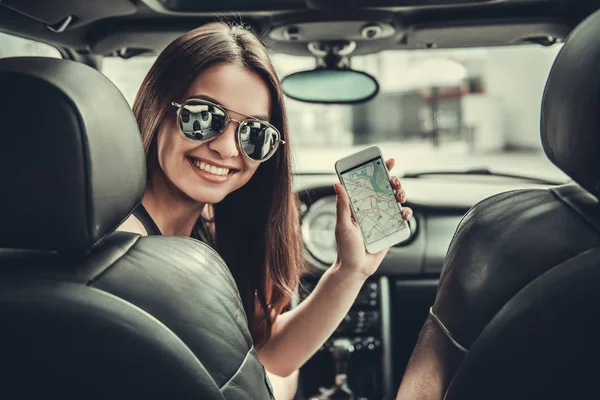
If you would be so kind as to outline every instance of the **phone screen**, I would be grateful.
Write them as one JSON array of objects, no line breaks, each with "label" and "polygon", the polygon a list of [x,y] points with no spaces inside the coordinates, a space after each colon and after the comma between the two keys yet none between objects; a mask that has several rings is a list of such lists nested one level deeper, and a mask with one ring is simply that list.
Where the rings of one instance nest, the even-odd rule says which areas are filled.
[{"label": "phone screen", "polygon": [[402,220],[401,210],[395,197],[394,191],[390,184],[385,164],[380,156],[340,173],[344,184],[348,193],[355,216],[363,234],[366,243],[370,244],[390,235],[407,228],[406,223]]}]

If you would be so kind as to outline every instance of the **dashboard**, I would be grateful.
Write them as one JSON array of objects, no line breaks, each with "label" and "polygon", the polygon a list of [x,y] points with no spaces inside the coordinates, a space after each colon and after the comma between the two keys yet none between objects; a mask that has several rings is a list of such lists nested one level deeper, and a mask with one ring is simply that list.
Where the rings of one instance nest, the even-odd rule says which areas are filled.
[{"label": "dashboard", "polygon": [[[391,248],[376,274],[387,276],[420,275],[440,275],[444,258],[455,231],[464,215],[473,205],[486,198],[502,192],[544,186],[497,178],[477,178],[460,176],[456,179],[445,177],[436,179],[432,178],[404,179],[402,184],[407,193],[407,205],[413,209],[414,217],[410,222],[411,236],[408,240]],[[320,274],[335,261],[337,251],[334,234],[336,220],[335,195],[332,185],[337,182],[337,176],[332,175],[296,175],[294,185],[301,201],[302,235],[306,249],[307,266],[310,274]]]}]

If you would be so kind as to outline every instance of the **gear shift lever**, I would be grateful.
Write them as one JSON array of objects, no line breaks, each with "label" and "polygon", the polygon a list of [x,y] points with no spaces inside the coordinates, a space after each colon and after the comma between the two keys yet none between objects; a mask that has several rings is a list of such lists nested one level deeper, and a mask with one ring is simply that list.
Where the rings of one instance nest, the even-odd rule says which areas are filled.
[{"label": "gear shift lever", "polygon": [[335,340],[334,340],[329,349],[335,364],[335,385],[329,389],[322,389],[322,393],[316,396],[312,396],[309,400],[355,400],[356,398],[354,394],[350,389],[347,382],[347,373],[348,365],[351,355],[354,351],[354,347],[351,341],[345,338],[340,338]]},{"label": "gear shift lever", "polygon": [[335,364],[335,378],[336,384],[340,385],[337,380],[342,380],[346,383],[347,377],[348,363],[350,359],[351,355],[354,351],[354,347],[351,341],[345,338],[341,338],[335,340],[332,344],[329,350],[334,360]]}]

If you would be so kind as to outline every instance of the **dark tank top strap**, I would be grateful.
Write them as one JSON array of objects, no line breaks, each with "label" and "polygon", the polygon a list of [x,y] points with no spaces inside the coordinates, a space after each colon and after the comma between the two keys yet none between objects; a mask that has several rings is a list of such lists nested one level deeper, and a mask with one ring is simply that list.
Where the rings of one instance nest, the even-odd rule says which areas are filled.
[{"label": "dark tank top strap", "polygon": [[133,211],[133,215],[137,218],[144,227],[148,235],[162,235],[160,230],[152,218],[142,204],[140,203],[138,207]]}]

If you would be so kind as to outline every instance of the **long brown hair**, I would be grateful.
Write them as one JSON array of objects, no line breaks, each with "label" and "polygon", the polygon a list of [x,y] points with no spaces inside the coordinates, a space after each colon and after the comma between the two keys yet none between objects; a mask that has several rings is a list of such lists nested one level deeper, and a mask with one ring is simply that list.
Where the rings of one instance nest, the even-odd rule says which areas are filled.
[{"label": "long brown hair", "polygon": [[250,330],[255,344],[260,347],[270,338],[274,316],[286,307],[299,281],[303,255],[302,242],[299,231],[298,203],[291,186],[292,178],[288,126],[281,87],[265,46],[255,35],[242,26],[217,22],[204,25],[177,38],[160,54],[145,78],[135,100],[133,108],[141,133],[147,156],[148,178],[158,166],[156,135],[172,101],[181,102],[188,88],[200,73],[213,66],[224,63],[239,63],[261,76],[271,93],[271,123],[279,129],[286,143],[280,147],[272,158],[260,166],[247,184],[212,207],[214,240],[212,244],[227,263],[236,281],[246,313]]}]

